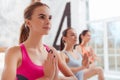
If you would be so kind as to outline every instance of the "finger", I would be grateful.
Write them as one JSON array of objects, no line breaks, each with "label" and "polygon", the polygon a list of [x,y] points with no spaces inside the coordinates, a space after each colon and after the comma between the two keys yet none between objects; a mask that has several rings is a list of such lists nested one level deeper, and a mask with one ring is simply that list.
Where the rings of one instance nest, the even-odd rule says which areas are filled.
[{"label": "finger", "polygon": [[50,60],[52,63],[53,57],[54,59],[54,54],[52,49],[51,48],[49,52],[50,54]]},{"label": "finger", "polygon": [[56,54],[57,53],[55,49],[52,49],[52,52],[55,56]]},{"label": "finger", "polygon": [[[52,49],[51,51],[53,55],[52,54],[52,59],[56,59],[56,56],[54,51]],[[53,60],[53,62],[54,62],[54,61]]]},{"label": "finger", "polygon": [[51,66],[52,64],[52,73],[56,73],[55,72],[56,63],[55,65],[56,61],[55,56],[53,56],[52,62]]},{"label": "finger", "polygon": [[86,55],[85,53],[84,57],[88,57],[87,53]]},{"label": "finger", "polygon": [[43,66],[46,66],[46,59],[43,64]]},{"label": "finger", "polygon": [[56,58],[56,56],[54,54],[52,57],[52,64],[55,64]]},{"label": "finger", "polygon": [[57,74],[58,70],[58,61],[56,55],[54,61],[55,59],[54,63],[55,61],[55,69]]},{"label": "finger", "polygon": [[47,58],[49,62],[52,62],[53,51],[50,49],[48,53],[48,57]]},{"label": "finger", "polygon": [[53,52],[53,50],[51,49],[47,52],[52,54]]}]

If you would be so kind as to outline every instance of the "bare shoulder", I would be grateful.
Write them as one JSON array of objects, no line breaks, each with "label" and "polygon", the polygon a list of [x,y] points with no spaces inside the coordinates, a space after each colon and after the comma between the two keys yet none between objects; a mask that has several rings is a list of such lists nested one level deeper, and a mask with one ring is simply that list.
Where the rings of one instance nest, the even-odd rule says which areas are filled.
[{"label": "bare shoulder", "polygon": [[77,50],[81,49],[80,48],[80,45],[76,45],[75,48]]},{"label": "bare shoulder", "polygon": [[[11,80],[15,79],[16,75],[16,70],[18,62],[20,59],[20,55],[19,57],[20,53],[19,55],[20,51],[20,47],[18,46],[13,46],[15,47],[11,47],[6,50],[5,57],[4,67],[2,75],[2,80]],[[8,75],[8,73],[9,73],[9,74]]]},{"label": "bare shoulder", "polygon": [[8,58],[16,58],[20,56],[20,53],[21,51],[19,46],[15,46],[8,48],[5,53],[5,57]]},{"label": "bare shoulder", "polygon": [[87,48],[89,51],[93,51],[93,50],[92,46],[88,46]]},{"label": "bare shoulder", "polygon": [[6,52],[6,54],[11,53],[11,55],[17,53],[21,51],[20,48],[20,46],[15,46],[8,48]]},{"label": "bare shoulder", "polygon": [[60,50],[59,54],[61,57],[62,58],[66,57],[65,56],[65,54],[61,51]]},{"label": "bare shoulder", "polygon": [[81,46],[79,45],[77,45],[75,49],[77,52],[81,53],[82,51]]},{"label": "bare shoulder", "polygon": [[9,48],[8,47],[7,52],[15,52],[19,50],[20,50],[20,46],[14,46]]}]

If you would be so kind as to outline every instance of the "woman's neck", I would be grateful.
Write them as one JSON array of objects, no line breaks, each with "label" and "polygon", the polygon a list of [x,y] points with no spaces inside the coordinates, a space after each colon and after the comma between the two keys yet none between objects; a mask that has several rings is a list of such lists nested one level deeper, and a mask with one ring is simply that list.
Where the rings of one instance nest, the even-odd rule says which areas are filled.
[{"label": "woman's neck", "polygon": [[67,51],[73,52],[74,46],[70,45],[65,45],[67,46],[63,49]]},{"label": "woman's neck", "polygon": [[42,36],[38,38],[39,37],[33,36],[31,37],[30,35],[27,40],[26,39],[25,43],[28,47],[37,48],[41,48],[39,47],[43,46],[42,39],[43,37]]},{"label": "woman's neck", "polygon": [[82,47],[86,47],[87,46],[87,42],[83,42],[80,44]]}]

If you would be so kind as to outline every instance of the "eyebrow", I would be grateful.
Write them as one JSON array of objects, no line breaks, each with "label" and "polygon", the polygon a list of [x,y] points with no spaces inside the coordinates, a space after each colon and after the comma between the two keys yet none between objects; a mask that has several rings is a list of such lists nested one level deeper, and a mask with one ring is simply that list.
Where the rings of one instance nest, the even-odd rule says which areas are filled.
[{"label": "eyebrow", "polygon": [[74,35],[72,34],[76,35],[77,33],[70,32],[72,33],[69,34],[71,34]]},{"label": "eyebrow", "polygon": [[38,14],[38,16],[47,16],[44,14]]},{"label": "eyebrow", "polygon": [[[38,14],[38,16],[47,16],[44,14]],[[49,17],[52,17],[52,15],[49,15]]]}]

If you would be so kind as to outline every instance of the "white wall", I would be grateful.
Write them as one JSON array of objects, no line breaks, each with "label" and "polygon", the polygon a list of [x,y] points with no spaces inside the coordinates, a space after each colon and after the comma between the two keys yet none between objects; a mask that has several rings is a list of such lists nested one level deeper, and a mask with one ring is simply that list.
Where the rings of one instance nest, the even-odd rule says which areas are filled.
[{"label": "white wall", "polygon": [[[30,2],[30,0],[25,0],[24,2],[20,0],[1,0],[0,3],[0,31],[1,29],[0,34],[0,46],[10,46],[14,45],[18,43],[19,33],[21,25],[23,22],[23,12],[25,8]],[[86,21],[86,7],[85,0],[40,0],[43,2],[49,5],[53,16],[52,23],[52,28],[49,35],[44,39],[44,42],[50,45],[53,45],[54,40],[58,30],[60,23],[61,19],[63,15],[66,4],[66,3],[70,3],[71,9],[70,7],[71,11],[71,27],[75,28],[77,30],[77,34],[78,33],[82,32],[80,31],[86,28],[85,25],[83,25]],[[63,25],[61,26],[62,28],[62,32],[67,26],[67,18],[64,18]],[[60,32],[60,37],[59,35],[57,43],[59,46],[59,40],[61,36],[61,34]]]},{"label": "white wall", "polygon": [[5,46],[5,47],[13,45],[18,43],[18,40],[20,27],[23,22],[23,12],[24,8],[31,2],[29,0],[25,0],[24,2],[21,0],[0,0],[0,46]]},{"label": "white wall", "polygon": [[[53,17],[52,20],[52,28],[50,32],[50,36],[49,34],[45,40],[46,41],[48,42],[45,42],[52,45],[54,41],[54,39],[58,30],[61,19],[63,15],[66,3],[70,3],[71,9],[71,27],[75,28],[78,34],[84,29],[86,29],[86,26],[84,25],[86,21],[86,5],[85,0],[40,0],[43,2],[49,5],[52,12]],[[68,28],[67,23],[67,18],[65,18],[62,26],[62,30],[60,31],[63,31],[67,26]],[[60,35],[58,39],[57,44],[59,45],[61,34],[60,32]],[[48,37],[50,41],[47,41],[48,39]]]}]

